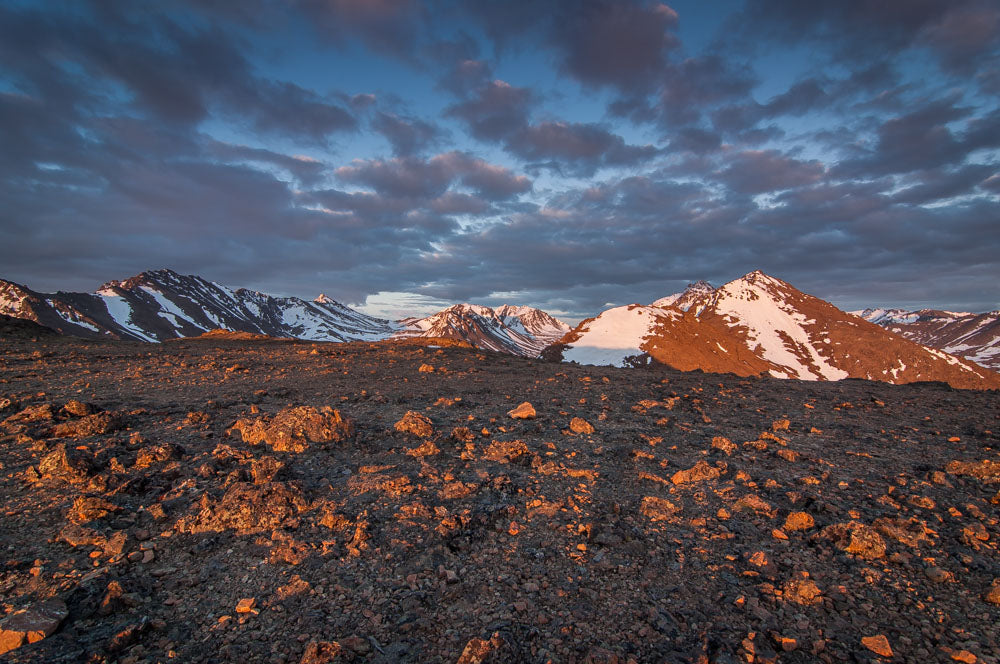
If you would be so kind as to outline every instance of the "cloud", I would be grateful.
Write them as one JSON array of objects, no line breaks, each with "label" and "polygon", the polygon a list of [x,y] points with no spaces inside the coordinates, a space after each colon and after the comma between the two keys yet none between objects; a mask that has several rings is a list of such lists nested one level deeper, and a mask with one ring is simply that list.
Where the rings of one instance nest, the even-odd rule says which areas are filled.
[{"label": "cloud", "polygon": [[766,151],[745,151],[729,157],[725,168],[714,175],[732,191],[743,194],[756,194],[789,189],[817,182],[823,175],[825,170],[823,164],[815,160],[806,162],[793,159],[772,150]]},{"label": "cloud", "polygon": [[420,153],[437,142],[441,137],[441,131],[432,124],[416,118],[404,118],[398,115],[381,111],[377,111],[372,121],[372,128],[388,140],[396,156],[407,156]]},{"label": "cloud", "polygon": [[452,184],[457,182],[473,190],[482,198],[493,201],[507,200],[531,189],[532,182],[524,175],[516,175],[507,169],[460,152],[451,152],[438,155],[428,160],[409,157],[386,160],[356,160],[349,165],[338,168],[335,173],[343,181],[370,186],[378,194],[391,197],[429,200],[441,197]]},{"label": "cloud", "polygon": [[1000,41],[1000,8],[987,0],[954,0],[948,3],[929,0],[893,0],[882,2],[863,0],[820,0],[804,3],[793,0],[756,0],[731,21],[733,30],[759,43],[781,42],[786,43],[809,42],[825,46],[834,60],[860,63],[878,61],[908,48],[926,48],[936,55],[943,68],[967,74],[976,70],[983,58]]},{"label": "cloud", "polygon": [[525,127],[508,137],[504,145],[508,151],[527,161],[559,171],[582,175],[591,175],[600,168],[612,166],[633,166],[650,160],[661,152],[653,145],[638,146],[627,144],[622,137],[597,124],[557,122],[544,122]]},{"label": "cloud", "polygon": [[477,89],[467,98],[448,107],[446,114],[462,121],[472,136],[485,141],[494,141],[501,140],[527,125],[531,109],[534,104],[534,95],[529,89],[513,86],[501,80],[494,80]]}]

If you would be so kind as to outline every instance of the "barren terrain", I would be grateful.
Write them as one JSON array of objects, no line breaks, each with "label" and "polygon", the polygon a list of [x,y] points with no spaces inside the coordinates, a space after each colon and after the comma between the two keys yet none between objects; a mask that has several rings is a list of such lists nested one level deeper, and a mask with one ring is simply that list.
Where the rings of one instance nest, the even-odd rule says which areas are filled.
[{"label": "barren terrain", "polygon": [[856,380],[822,383],[676,371],[662,367],[619,369],[557,364],[429,343],[331,344],[221,337],[152,344],[56,338],[13,323],[0,337],[0,493],[4,512],[0,564],[3,639],[17,639],[18,611],[49,612],[48,637],[3,654],[10,662],[495,662],[999,661],[1000,644],[1000,395],[928,383],[897,386]]}]

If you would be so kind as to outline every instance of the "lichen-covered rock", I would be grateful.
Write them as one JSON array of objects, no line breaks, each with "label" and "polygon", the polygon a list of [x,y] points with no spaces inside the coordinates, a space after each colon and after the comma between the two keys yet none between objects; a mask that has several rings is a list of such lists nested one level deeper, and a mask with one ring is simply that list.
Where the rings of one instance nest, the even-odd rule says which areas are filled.
[{"label": "lichen-covered rock", "polygon": [[353,421],[343,416],[339,411],[326,406],[319,409],[309,406],[299,406],[282,409],[269,423],[263,419],[252,420],[245,418],[239,419],[228,431],[239,431],[244,442],[254,445],[262,443],[268,444],[274,451],[300,453],[306,450],[310,443],[321,444],[343,441],[353,436],[355,430]]},{"label": "lichen-covered rock", "polygon": [[482,454],[484,459],[501,463],[515,462],[521,459],[524,455],[528,454],[528,449],[525,443],[521,440],[515,440],[511,441],[493,441]]},{"label": "lichen-covered rock", "polygon": [[413,411],[407,411],[403,417],[395,423],[395,430],[402,433],[408,433],[423,438],[428,438],[434,436],[434,429],[431,420],[426,416],[420,413]]},{"label": "lichen-covered rock", "polygon": [[595,430],[593,426],[583,418],[575,417],[571,420],[569,428],[571,432],[578,434],[592,434]]},{"label": "lichen-covered rock", "polygon": [[185,452],[181,446],[171,443],[163,443],[144,447],[138,452],[135,467],[138,468],[148,468],[154,464],[178,459],[184,456]]},{"label": "lichen-covered rock", "polygon": [[61,438],[79,438],[110,433],[119,430],[122,426],[121,419],[111,413],[104,412],[87,415],[79,419],[63,422],[54,426],[49,433],[50,437]]},{"label": "lichen-covered rock", "polygon": [[298,526],[298,515],[307,508],[307,502],[298,488],[288,483],[274,482],[259,484],[237,482],[230,487],[218,502],[203,494],[198,513],[178,520],[177,529],[182,532],[196,533],[234,530],[240,533],[252,533],[270,531],[277,528],[293,528]]},{"label": "lichen-covered rock", "polygon": [[92,470],[92,465],[90,461],[81,451],[69,448],[64,444],[59,444],[50,452],[41,459],[38,468],[39,474],[45,479],[54,479],[69,482],[80,482],[86,480]]},{"label": "lichen-covered rock", "polygon": [[960,461],[956,460],[948,463],[945,468],[946,472],[955,475],[964,475],[991,482],[1000,481],[1000,461],[995,461],[988,459],[979,461]]},{"label": "lichen-covered rock", "polygon": [[711,466],[706,461],[698,461],[692,468],[679,471],[673,474],[671,481],[676,485],[709,480],[719,478],[723,471],[718,467]]},{"label": "lichen-covered rock", "polygon": [[820,533],[821,537],[832,540],[835,546],[848,553],[854,554],[866,559],[875,559],[884,557],[886,550],[885,542],[876,529],[870,526],[854,521],[846,523],[837,523],[823,529]]},{"label": "lichen-covered rock", "polygon": [[639,512],[654,522],[659,521],[667,520],[680,511],[680,508],[673,503],[665,499],[653,496],[648,496],[643,498]]}]

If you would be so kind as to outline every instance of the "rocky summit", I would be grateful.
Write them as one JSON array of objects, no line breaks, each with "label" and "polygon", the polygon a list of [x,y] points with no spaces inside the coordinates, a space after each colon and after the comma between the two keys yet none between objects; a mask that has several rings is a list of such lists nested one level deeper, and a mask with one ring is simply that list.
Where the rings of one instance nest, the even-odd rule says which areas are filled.
[{"label": "rocky summit", "polygon": [[821,382],[681,371],[660,365],[627,369],[547,362],[424,340],[337,344],[224,335],[159,344],[56,337],[28,324],[6,326],[0,338],[0,502],[3,506],[0,633],[4,661],[22,664],[180,662],[302,663],[355,662],[997,662],[1000,645],[1000,404],[996,391],[956,390],[941,382],[894,385],[855,379]]}]

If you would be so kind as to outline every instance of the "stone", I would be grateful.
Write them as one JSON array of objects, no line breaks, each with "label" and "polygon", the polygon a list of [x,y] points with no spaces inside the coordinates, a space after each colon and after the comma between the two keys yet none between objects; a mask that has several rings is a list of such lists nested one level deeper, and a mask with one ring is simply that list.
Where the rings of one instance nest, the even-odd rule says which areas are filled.
[{"label": "stone", "polygon": [[711,446],[712,449],[716,449],[721,451],[728,456],[732,455],[737,448],[736,444],[726,437],[717,436],[712,439]]},{"label": "stone", "polygon": [[653,496],[648,496],[643,498],[639,512],[654,522],[667,520],[680,511],[680,508],[673,503],[665,499]]},{"label": "stone", "polygon": [[525,443],[521,440],[515,440],[511,441],[492,441],[483,454],[484,459],[501,463],[508,463],[518,461],[528,453],[528,449]]},{"label": "stone", "polygon": [[344,651],[342,647],[337,641],[314,641],[308,643],[299,664],[331,664],[340,659]]},{"label": "stone", "polygon": [[945,472],[955,475],[967,475],[982,480],[996,480],[1000,479],[1000,461],[987,460],[978,461],[960,461],[956,460],[948,463],[945,468]]},{"label": "stone", "polygon": [[1000,605],[1000,579],[995,579],[990,589],[985,592],[983,597],[986,602],[996,605]]},{"label": "stone", "polygon": [[431,373],[435,371],[435,368],[431,365],[425,363],[420,365],[418,372],[423,373]]},{"label": "stone", "polygon": [[494,633],[492,637],[488,640],[477,638],[470,639],[463,650],[456,664],[486,664],[496,659],[499,650],[503,645],[503,641],[498,633]]},{"label": "stone", "polygon": [[232,484],[220,500],[214,501],[203,493],[196,514],[179,519],[175,528],[180,532],[197,533],[233,530],[242,533],[251,533],[269,531],[279,528],[291,528],[298,525],[298,514],[309,506],[300,490],[294,484],[278,482],[259,484],[239,482]]},{"label": "stone", "polygon": [[802,531],[811,529],[815,526],[815,522],[812,516],[805,512],[797,511],[799,512],[792,512],[787,516],[782,530],[789,531]]},{"label": "stone", "polygon": [[0,654],[8,652],[29,643],[35,643],[53,634],[68,614],[68,609],[65,603],[56,597],[36,603],[26,609],[13,613],[0,621]]},{"label": "stone", "polygon": [[103,517],[111,513],[121,511],[120,507],[102,498],[93,496],[82,496],[75,499],[72,507],[69,511],[68,516],[69,520],[77,524],[84,524]]},{"label": "stone", "polygon": [[532,404],[526,401],[506,413],[512,418],[517,419],[535,419],[536,415],[536,411]]},{"label": "stone", "polygon": [[406,450],[407,455],[420,458],[435,455],[441,452],[432,440],[425,441],[418,447]]},{"label": "stone", "polygon": [[855,521],[834,524],[823,529],[821,536],[833,540],[835,545],[842,550],[859,556],[865,559],[877,559],[885,556],[886,550],[886,544],[876,529]]},{"label": "stone", "polygon": [[75,400],[71,400],[65,404],[61,410],[61,412],[67,415],[80,418],[93,414],[98,410],[95,406]]},{"label": "stone", "polygon": [[798,577],[800,578],[794,578],[786,582],[783,588],[783,596],[786,601],[805,606],[809,606],[818,604],[822,601],[820,589],[814,581],[808,578]]},{"label": "stone", "polygon": [[254,445],[264,443],[270,446],[274,451],[300,453],[305,451],[310,443],[321,444],[342,442],[352,437],[355,431],[353,420],[345,417],[339,411],[326,406],[319,409],[309,406],[299,406],[282,409],[269,423],[263,419],[253,420],[240,418],[228,431],[239,431],[244,442]]},{"label": "stone", "polygon": [[426,416],[420,413],[413,411],[407,411],[403,417],[395,423],[395,430],[402,433],[408,433],[423,438],[428,438],[434,436],[434,429],[431,420]]},{"label": "stone", "polygon": [[570,431],[576,434],[592,434],[595,430],[593,426],[583,418],[575,417],[571,421],[569,427]]},{"label": "stone", "polygon": [[72,483],[84,481],[89,475],[92,469],[90,461],[79,450],[70,449],[64,444],[59,444],[40,461],[38,469],[40,474],[43,478],[56,479]]},{"label": "stone", "polygon": [[976,664],[978,660],[977,656],[969,651],[964,649],[952,653],[950,658],[954,661],[964,664]]},{"label": "stone", "polygon": [[110,413],[98,413],[85,416],[81,419],[59,423],[52,428],[50,435],[57,438],[80,438],[89,436],[106,434],[120,429],[122,424],[119,418]]},{"label": "stone", "polygon": [[256,604],[256,598],[244,598],[239,600],[235,608],[236,613],[243,614],[254,612]]},{"label": "stone", "polygon": [[886,636],[878,633],[877,635],[862,637],[861,642],[864,647],[882,657],[893,658],[893,651]]},{"label": "stone", "polygon": [[953,579],[953,575],[948,571],[936,566],[929,566],[924,571],[925,576],[931,581],[935,583],[944,583]]},{"label": "stone", "polygon": [[181,446],[169,442],[168,443],[156,444],[146,446],[139,450],[134,467],[139,469],[151,467],[154,463],[160,463],[178,459],[184,456],[185,452]]},{"label": "stone", "polygon": [[706,461],[698,461],[692,468],[678,471],[671,477],[671,481],[676,485],[709,480],[718,478],[722,474],[720,468],[711,466]]}]

